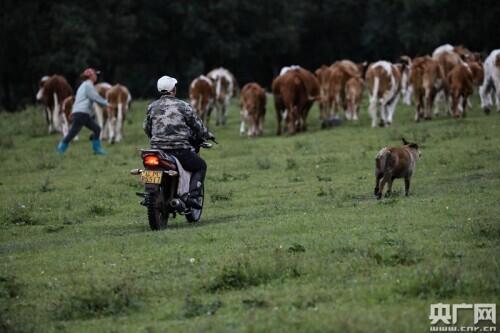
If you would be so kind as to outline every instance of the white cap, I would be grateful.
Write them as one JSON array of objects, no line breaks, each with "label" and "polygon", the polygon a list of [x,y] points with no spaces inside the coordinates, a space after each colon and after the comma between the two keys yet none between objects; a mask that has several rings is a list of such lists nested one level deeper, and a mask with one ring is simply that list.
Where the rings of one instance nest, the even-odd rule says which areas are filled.
[{"label": "white cap", "polygon": [[157,88],[159,92],[171,92],[175,87],[177,83],[177,80],[174,78],[167,76],[162,76],[157,82]]}]

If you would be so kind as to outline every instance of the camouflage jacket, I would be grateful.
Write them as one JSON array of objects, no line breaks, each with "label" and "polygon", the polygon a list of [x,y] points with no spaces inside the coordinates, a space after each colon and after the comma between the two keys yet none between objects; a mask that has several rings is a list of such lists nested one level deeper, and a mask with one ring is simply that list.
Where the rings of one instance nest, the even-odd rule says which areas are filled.
[{"label": "camouflage jacket", "polygon": [[201,120],[189,104],[181,100],[171,96],[164,95],[149,105],[147,109],[147,114],[143,124],[144,131],[150,139],[150,144],[152,148],[165,150],[166,149],[190,149],[193,147],[192,142],[206,137],[208,133],[206,128]]}]

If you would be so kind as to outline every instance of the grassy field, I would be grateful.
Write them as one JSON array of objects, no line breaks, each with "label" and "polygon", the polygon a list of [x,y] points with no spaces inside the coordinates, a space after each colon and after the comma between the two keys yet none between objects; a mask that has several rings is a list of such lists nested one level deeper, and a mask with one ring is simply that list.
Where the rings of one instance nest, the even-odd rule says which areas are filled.
[{"label": "grassy field", "polygon": [[[109,154],[104,157],[92,155],[87,129],[62,157],[54,153],[59,136],[47,135],[41,111],[32,107],[19,114],[0,114],[0,164],[4,173],[0,181],[0,332],[429,332],[429,304],[434,303],[500,303],[500,114],[485,115],[479,110],[477,97],[467,119],[457,120],[444,117],[415,125],[412,108],[399,105],[393,127],[371,129],[365,103],[359,124],[350,123],[330,130],[320,130],[317,107],[311,110],[309,132],[291,137],[275,137],[274,109],[269,101],[264,138],[239,138],[239,113],[234,100],[226,128],[211,128],[221,143],[213,149],[202,153],[209,166],[206,184],[207,199],[202,222],[191,226],[181,217],[170,221],[167,231],[150,232],[145,211],[134,192],[142,190],[138,178],[127,173],[130,169],[142,166],[137,150],[148,145],[141,126],[147,101],[136,101],[126,122],[124,143],[105,146]],[[377,201],[373,195],[375,153],[385,145],[399,145],[402,135],[423,145],[409,198],[403,196],[403,180],[394,182],[394,196]],[[472,312],[464,312],[463,321],[472,322]]]}]

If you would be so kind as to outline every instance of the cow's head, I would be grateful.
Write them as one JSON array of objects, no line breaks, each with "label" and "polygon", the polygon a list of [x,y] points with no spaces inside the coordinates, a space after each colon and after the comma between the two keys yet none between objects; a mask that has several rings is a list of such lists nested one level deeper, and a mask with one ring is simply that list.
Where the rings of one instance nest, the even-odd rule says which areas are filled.
[{"label": "cow's head", "polygon": [[36,95],[36,100],[38,101],[42,101],[43,98],[44,88],[45,83],[49,80],[50,77],[48,76],[43,76],[40,80],[39,85],[39,89]]},{"label": "cow's head", "polygon": [[422,157],[421,156],[421,152],[418,144],[416,143],[408,142],[403,136],[402,141],[404,145],[404,146],[415,152],[418,158]]}]

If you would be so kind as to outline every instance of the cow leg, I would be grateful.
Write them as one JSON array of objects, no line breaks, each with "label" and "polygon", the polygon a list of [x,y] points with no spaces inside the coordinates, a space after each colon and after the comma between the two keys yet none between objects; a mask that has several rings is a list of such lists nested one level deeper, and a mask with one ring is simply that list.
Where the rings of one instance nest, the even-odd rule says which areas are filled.
[{"label": "cow leg", "polygon": [[356,105],[355,104],[352,118],[354,121],[358,121],[359,120],[358,115],[358,111],[359,107],[360,106]]},{"label": "cow leg", "polygon": [[430,90],[426,91],[425,102],[424,120],[431,120],[432,118],[432,111],[433,105],[435,101],[436,97],[436,93],[434,89],[432,87]]},{"label": "cow leg", "polygon": [[388,122],[387,115],[387,106],[385,103],[385,101],[383,101],[380,106],[380,115],[381,119],[379,125],[380,127],[384,127],[386,126]]},{"label": "cow leg", "polygon": [[345,112],[345,116],[346,120],[352,120],[353,118],[352,105],[350,101],[348,101],[348,103],[347,108]]},{"label": "cow leg", "polygon": [[115,130],[116,122],[116,118],[113,114],[112,116],[108,116],[108,141],[110,144],[114,143]]},{"label": "cow leg", "polygon": [[441,90],[436,94],[434,106],[434,115],[437,116],[440,114],[440,104],[443,103],[444,96],[444,92],[445,91]]},{"label": "cow leg", "polygon": [[53,130],[52,116],[52,112],[48,107],[46,108],[45,109],[45,113],[46,119],[48,126],[48,130],[49,134],[53,133],[54,129]]},{"label": "cow leg", "polygon": [[[103,110],[100,106],[95,103],[94,104],[94,111],[98,125],[102,128],[101,129],[103,128]],[[104,135],[104,131],[101,131],[100,139],[102,139]]]},{"label": "cow leg", "polygon": [[374,96],[373,95],[370,99],[369,112],[372,119],[372,123],[371,126],[372,128],[376,128],[377,126],[377,98]]},{"label": "cow leg", "polygon": [[248,112],[246,109],[242,109],[240,113],[240,136],[243,136],[245,132],[245,122],[248,117]]},{"label": "cow leg", "polygon": [[377,196],[378,196],[380,188],[379,186],[380,184],[380,180],[382,179],[383,175],[383,173],[376,173],[375,186],[374,191],[374,195]]},{"label": "cow leg", "polygon": [[387,108],[388,114],[388,123],[389,125],[392,124],[395,111],[396,107],[400,97],[397,93]]},{"label": "cow leg", "polygon": [[406,176],[404,180],[405,184],[405,196],[408,196],[409,195],[410,183],[410,177],[408,176]]},{"label": "cow leg", "polygon": [[[493,87],[492,82],[490,77],[485,77],[482,84],[479,89],[480,96],[481,102],[481,107],[487,115],[489,113],[493,103],[492,100],[492,93]],[[497,109],[499,108],[498,101],[498,95],[497,98]]]},{"label": "cow leg", "polygon": [[69,130],[68,121],[65,113],[63,113],[61,114],[62,122],[62,131],[64,138],[67,135]]},{"label": "cow leg", "polygon": [[388,187],[387,191],[385,195],[386,197],[390,197],[392,194],[392,187],[394,179],[394,177],[392,177],[387,181]]},{"label": "cow leg", "polygon": [[[496,108],[497,112],[500,112],[500,78],[497,78],[494,82],[492,90],[492,94],[494,93],[495,95]],[[494,92],[493,91],[494,89]]]},{"label": "cow leg", "polygon": [[411,99],[413,91],[413,87],[412,86],[408,86],[408,87],[404,93],[403,99],[403,103],[409,106],[410,104],[411,106]]},{"label": "cow leg", "polygon": [[122,132],[123,130],[123,122],[124,120],[123,107],[122,103],[118,103],[118,107],[116,123],[116,137],[115,142],[121,142],[123,134]]},{"label": "cow leg", "polygon": [[468,97],[464,96],[461,97],[461,101],[462,117],[465,118],[466,116],[466,109],[468,105],[469,101]]},{"label": "cow leg", "polygon": [[382,178],[380,183],[380,187],[379,191],[377,195],[377,199],[381,199],[383,192],[385,184],[389,182],[391,180],[392,176],[387,172],[385,172]]},{"label": "cow leg", "polygon": [[276,115],[276,120],[277,132],[276,132],[278,136],[281,135],[281,131],[282,131],[281,127],[282,117],[281,110],[276,106],[275,105]]},{"label": "cow leg", "polygon": [[58,132],[60,132],[62,131],[61,126],[60,107],[58,99],[57,93],[55,93],[53,94],[54,102],[54,107],[52,116],[53,124],[53,129]]},{"label": "cow leg", "polygon": [[223,125],[225,125],[227,120],[227,114],[229,107],[229,102],[231,101],[227,100],[223,105],[222,122]]}]

